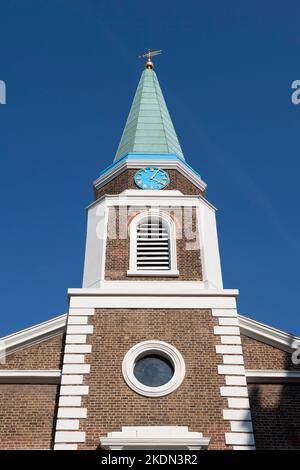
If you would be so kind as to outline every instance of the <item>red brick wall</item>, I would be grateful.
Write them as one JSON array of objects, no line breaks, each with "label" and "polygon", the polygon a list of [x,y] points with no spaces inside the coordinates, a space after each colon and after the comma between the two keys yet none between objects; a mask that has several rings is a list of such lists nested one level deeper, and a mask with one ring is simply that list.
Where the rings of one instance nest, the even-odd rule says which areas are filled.
[{"label": "red brick wall", "polygon": [[[300,449],[300,384],[248,384],[250,404],[256,445],[257,449]],[[259,341],[242,335],[242,341],[245,365],[245,369],[272,370],[300,370],[300,366],[293,365],[291,361],[291,354]]]},{"label": "red brick wall", "polygon": [[[216,338],[213,333],[213,328],[217,323],[209,310],[111,309],[99,309],[91,319],[95,332],[88,338],[93,347],[92,353],[89,357],[91,364],[91,373],[85,380],[90,387],[88,397],[83,398],[83,406],[87,407],[87,419],[81,421],[80,430],[86,432],[86,443],[79,448],[94,449],[99,445],[99,438],[111,431],[120,431],[122,426],[157,425],[188,426],[190,431],[203,432],[204,436],[211,437],[210,449],[225,449],[224,433],[230,430],[228,422],[223,421],[222,411],[226,406],[226,399],[221,397],[219,387],[224,384],[224,377],[217,374],[217,365],[223,361],[215,353]],[[135,344],[148,339],[155,339],[165,341],[175,346],[182,354],[186,363],[186,377],[179,389],[167,396],[156,398],[148,398],[137,394],[128,387],[123,378],[121,368],[123,359],[127,351]]]},{"label": "red brick wall", "polygon": [[248,386],[252,417],[256,446],[257,449],[285,449],[296,449],[300,450],[300,384],[287,384],[283,385],[277,384],[252,384]]},{"label": "red brick wall", "polygon": [[17,384],[0,384],[0,449],[51,449],[53,436],[55,411],[57,395],[57,385]]},{"label": "red brick wall", "polygon": [[[118,194],[122,192],[127,189],[139,189],[134,182],[134,175],[139,169],[128,169],[130,170],[125,170],[111,181],[99,189],[95,191],[95,199],[98,199],[105,194]],[[188,179],[176,170],[169,169],[168,171],[170,178],[170,183],[166,189],[171,190],[178,190],[185,194],[192,195],[203,194],[203,192],[189,181]]]},{"label": "red brick wall", "polygon": [[291,358],[292,356],[291,354],[276,348],[264,343],[248,337],[244,335],[241,335],[242,341],[245,365],[245,369],[274,369],[281,370],[279,369],[294,370],[300,370],[300,365],[296,366],[292,364]]},{"label": "red brick wall", "polygon": [[[159,280],[166,280],[170,281],[183,280],[202,280],[202,271],[196,217],[196,211],[194,207],[191,211],[192,223],[192,232],[195,233],[195,240],[187,240],[188,229],[181,224],[187,223],[188,215],[186,215],[186,219],[181,213],[181,208],[175,207],[168,212],[172,217],[172,210],[174,213],[174,218],[177,228],[177,266],[180,273],[178,277],[159,277]],[[116,227],[117,230],[115,239],[107,238],[105,261],[106,259],[105,279],[110,280],[153,280],[152,276],[141,277],[127,276],[127,271],[129,268],[129,247],[130,243],[129,236],[125,239],[120,238],[119,231],[119,208],[113,208],[114,215],[110,209],[109,218],[109,234],[112,227]],[[198,249],[188,249],[190,241],[196,245]],[[128,225],[134,215],[131,210],[127,220]],[[179,214],[177,219],[175,213]],[[141,211],[137,210],[136,215]]]},{"label": "red brick wall", "polygon": [[8,355],[4,364],[1,364],[1,369],[57,369],[61,368],[63,350],[62,349],[63,335],[61,334],[20,350]]}]

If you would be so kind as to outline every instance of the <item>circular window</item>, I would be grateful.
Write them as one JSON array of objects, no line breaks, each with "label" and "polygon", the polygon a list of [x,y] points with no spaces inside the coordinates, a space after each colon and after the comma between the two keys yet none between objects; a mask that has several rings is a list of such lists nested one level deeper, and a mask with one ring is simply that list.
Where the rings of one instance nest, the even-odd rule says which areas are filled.
[{"label": "circular window", "polygon": [[170,393],[179,387],[184,378],[185,372],[185,364],[182,356],[176,348],[169,344],[164,342],[151,340],[140,343],[131,348],[124,357],[122,369],[123,375],[126,382],[134,391],[145,396],[154,397],[162,396]]},{"label": "circular window", "polygon": [[144,385],[153,387],[162,386],[170,381],[174,373],[174,368],[172,363],[166,358],[158,355],[150,354],[140,358],[136,362],[134,369],[134,374],[137,380]]}]

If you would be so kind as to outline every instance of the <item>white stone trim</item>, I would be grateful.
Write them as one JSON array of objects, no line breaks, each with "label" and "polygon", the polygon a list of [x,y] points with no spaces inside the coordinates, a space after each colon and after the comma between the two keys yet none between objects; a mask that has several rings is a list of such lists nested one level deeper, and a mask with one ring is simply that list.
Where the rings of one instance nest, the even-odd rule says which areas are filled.
[{"label": "white stone trim", "polygon": [[225,377],[225,381],[226,385],[230,386],[235,385],[242,386],[246,386],[247,384],[246,377],[244,376],[236,376],[226,375]]},{"label": "white stone trim", "polygon": [[78,443],[85,442],[85,432],[75,431],[57,431],[55,435],[55,443],[68,443],[68,442],[73,443],[80,442]]},{"label": "white stone trim", "polygon": [[219,354],[227,354],[225,355],[232,354],[242,354],[242,349],[240,345],[216,345],[216,353]]},{"label": "white stone trim", "polygon": [[221,396],[228,397],[248,397],[248,390],[246,386],[242,387],[243,386],[223,386],[220,388],[221,392]]},{"label": "white stone trim", "polygon": [[89,344],[68,344],[66,345],[65,346],[65,353],[71,353],[69,354],[76,353],[80,353],[82,354],[91,353],[92,346]]},{"label": "white stone trim", "polygon": [[153,277],[178,277],[179,275],[179,271],[177,270],[140,270],[130,269],[126,272],[127,276],[141,276],[146,277],[144,276]]},{"label": "white stone trim", "polygon": [[239,324],[241,329],[241,333],[249,337],[265,343],[270,345],[276,348],[281,349],[287,352],[292,352],[294,349],[293,345],[298,344],[300,345],[300,337],[287,333],[264,324],[249,318],[239,315]]},{"label": "white stone trim", "polygon": [[[185,376],[185,363],[183,358],[179,351],[173,346],[162,341],[154,340],[149,340],[137,344],[130,349],[125,356],[122,365],[122,371],[124,379],[129,387],[137,393],[149,397],[160,397],[169,394],[177,389],[181,384]],[[173,363],[174,371],[174,375],[168,383],[158,387],[149,387],[139,382],[136,378],[133,372],[135,363],[138,358],[148,353],[149,354],[156,354],[164,356]]]},{"label": "white stone trim", "polygon": [[61,396],[59,399],[59,407],[71,406],[72,407],[81,406],[82,397],[80,396]]},{"label": "white stone trim", "polygon": [[90,372],[90,365],[88,364],[65,364],[64,366],[63,364],[62,374],[70,374],[74,375],[81,374],[89,374]]},{"label": "white stone trim", "polygon": [[91,325],[68,325],[67,328],[67,335],[74,335],[78,334],[79,335],[92,334],[93,332],[93,326]]},{"label": "white stone trim", "polygon": [[63,374],[61,380],[61,385],[81,385],[83,382],[84,375],[73,375]]},{"label": "white stone trim", "polygon": [[54,450],[76,450],[78,449],[78,445],[76,444],[54,444]]},{"label": "white stone trim", "polygon": [[199,240],[203,279],[206,284],[218,290],[223,290],[223,284],[219,248],[215,210],[200,201],[200,203],[196,209],[197,217],[197,221],[196,219]]},{"label": "white stone trim", "polygon": [[226,364],[242,365],[244,364],[244,360],[242,355],[223,355],[223,363]]},{"label": "white stone trim", "polygon": [[74,407],[59,407],[58,410],[58,418],[86,418],[87,416],[87,410],[86,408]]},{"label": "white stone trim", "polygon": [[179,190],[173,190],[167,189],[161,190],[157,190],[143,189],[142,192],[140,188],[138,189],[126,189],[121,192],[117,197],[121,196],[122,198],[128,196],[136,196],[143,199],[150,196],[151,197],[157,197],[167,199],[171,196],[174,197],[179,197],[186,196]]},{"label": "white stone trim", "polygon": [[3,351],[5,346],[5,354],[7,355],[15,352],[19,350],[33,345],[59,335],[65,330],[66,320],[66,315],[64,314],[33,326],[25,329],[4,337],[0,338],[1,347],[1,351]]},{"label": "white stone trim", "polygon": [[233,450],[256,450],[255,447],[256,446],[252,446],[248,445],[250,446],[233,446]]},{"label": "white stone trim", "polygon": [[239,335],[240,333],[239,327],[227,326],[215,326],[214,329],[214,334],[217,335]]},{"label": "white stone trim", "polygon": [[246,374],[247,382],[250,383],[300,383],[300,371],[286,370],[246,370]]},{"label": "white stone trim", "polygon": [[65,395],[88,395],[89,387],[90,386],[84,385],[62,385],[60,391],[60,396]]},{"label": "white stone trim", "polygon": [[[146,308],[162,308],[198,309],[211,309],[216,307],[233,308],[236,304],[236,300],[234,296],[227,296],[218,295],[218,293],[214,292],[214,296],[200,296],[177,296],[173,295],[168,297],[160,295],[158,289],[156,295],[151,296],[147,295],[123,296],[118,296],[116,292],[114,296],[99,296],[91,295],[85,296],[71,295],[70,300],[70,306],[79,308],[83,307],[106,308]],[[236,327],[214,327],[217,328],[234,328],[239,329]]]},{"label": "white stone trim", "polygon": [[[175,284],[168,281],[158,280],[138,280],[134,282],[131,280],[118,280],[110,281],[106,280],[101,282],[97,288],[72,288],[68,290],[69,296],[97,296],[101,297],[106,296],[139,296],[143,295],[150,296],[165,296],[167,297],[182,296],[188,297],[195,296],[237,297],[240,292],[236,289],[222,289],[212,286],[207,281],[185,281],[177,280]],[[234,307],[226,308],[214,308],[215,312],[218,312],[217,316],[225,316],[225,311],[228,311],[228,316],[231,316],[234,310],[236,317],[236,303]],[[81,315],[78,309],[71,308],[72,315]],[[80,310],[86,310],[81,307]],[[87,313],[90,310],[86,309]]]},{"label": "white stone trim", "polygon": [[69,311],[69,318],[75,316],[93,316],[94,314],[94,308],[79,308],[81,309],[75,308],[70,308]]},{"label": "white stone trim", "polygon": [[159,450],[160,449],[179,449],[195,450],[206,449],[209,444],[210,438],[204,438],[202,433],[196,432],[189,432],[187,427],[183,426],[134,426],[130,427],[124,426],[121,432],[109,432],[106,437],[101,437],[100,441],[102,448],[113,450],[140,449],[140,450],[152,448]]},{"label": "white stone trim", "polygon": [[221,317],[220,319],[219,317],[219,325],[222,326],[237,326],[239,325],[238,318],[236,317],[228,317],[230,318],[225,317]]},{"label": "white stone trim", "polygon": [[231,431],[236,432],[248,432],[252,433],[253,431],[252,421],[232,421],[231,424]]},{"label": "white stone trim", "polygon": [[61,374],[61,370],[22,370],[8,369],[0,370],[0,383],[26,383],[57,384],[60,382]]},{"label": "white stone trim", "polygon": [[159,191],[159,194],[154,194],[152,190],[150,194],[145,194],[145,191],[137,190],[133,192],[132,190],[127,190],[118,195],[106,195],[100,198],[90,205],[88,209],[101,204],[105,204],[108,207],[120,207],[124,206],[137,207],[198,207],[202,204],[207,205],[211,210],[215,211],[216,209],[206,200],[199,195],[189,195],[171,194],[171,191],[166,190],[162,191]]},{"label": "white stone trim", "polygon": [[93,326],[88,324],[91,317],[94,313],[94,309],[89,308],[77,309],[71,308],[67,317],[66,340],[63,362],[61,381],[61,385],[59,393],[59,398],[54,449],[62,449],[70,445],[77,449],[77,442],[85,442],[85,433],[78,431],[80,424],[80,419],[85,419],[87,415],[87,409],[82,406],[82,397],[88,395],[89,389],[89,385],[83,385],[84,376],[90,373],[90,364],[85,364],[85,357],[92,352],[92,346],[86,343],[88,335],[93,333]]},{"label": "white stone trim", "polygon": [[233,445],[235,444],[240,445],[249,445],[253,446],[254,444],[254,437],[252,433],[242,433],[234,432],[228,433],[230,432],[226,433],[225,434],[225,440],[226,444]]},{"label": "white stone trim", "polygon": [[57,420],[56,429],[59,430],[79,430],[79,425],[80,421],[77,419],[59,419]]},{"label": "white stone trim", "polygon": [[88,210],[87,217],[87,229],[84,261],[83,284],[84,287],[98,287],[98,286],[104,278],[106,244],[109,209],[105,203],[105,202],[91,206]]},{"label": "white stone trim", "polygon": [[221,336],[221,343],[225,345],[241,345],[241,337],[239,336],[234,336],[228,335],[230,336]]},{"label": "white stone trim", "polygon": [[244,366],[236,365],[218,365],[218,373],[221,375],[245,375],[245,370]]},{"label": "white stone trim", "polygon": [[86,335],[75,335],[67,334],[66,337],[65,343],[68,344],[85,344],[86,342]]},{"label": "white stone trim", "polygon": [[236,309],[214,309],[212,312],[212,316],[215,317],[237,317],[237,313]]},{"label": "white stone trim", "polygon": [[[107,236],[108,232],[109,210],[108,205],[104,204],[104,216],[103,220],[99,225],[99,220],[96,220],[97,225],[96,232],[100,241],[100,247],[96,250],[94,246],[89,246],[88,235],[86,241],[86,249],[84,266],[83,281],[83,288],[86,283],[86,276],[89,276],[89,269],[90,263],[86,262],[86,258],[88,251],[92,259],[97,254],[101,255],[98,260],[99,262],[101,258],[100,275],[100,283],[105,280],[106,260]],[[100,210],[96,209],[96,213],[99,219],[99,211]],[[92,281],[94,285],[95,277]],[[88,212],[88,221],[90,218]]]},{"label": "white stone trim", "polygon": [[230,315],[226,317],[226,310],[216,311],[212,310],[213,317],[218,319],[219,326],[214,327],[214,334],[219,336],[221,340],[221,345],[216,345],[216,353],[222,355],[223,364],[218,365],[218,374],[223,375],[225,379],[225,385],[220,387],[220,395],[227,398],[228,408],[223,410],[223,419],[230,422],[231,433],[225,433],[225,439],[226,445],[250,445],[254,447],[254,441],[248,392],[241,340],[237,311],[230,311]]},{"label": "white stone trim", "polygon": [[249,400],[248,398],[228,398],[228,408],[248,409],[250,409],[250,405]]},{"label": "white stone trim", "polygon": [[224,420],[235,421],[235,420],[240,421],[251,421],[251,413],[249,409],[224,409],[223,412],[223,418]]},{"label": "white stone trim", "polygon": [[65,351],[64,358],[64,364],[71,364],[84,363],[85,361],[85,355],[83,354],[66,354],[66,352]]},{"label": "white stone trim", "polygon": [[71,316],[70,318],[69,316],[68,323],[70,325],[84,325],[88,324],[89,318],[88,316]]},{"label": "white stone trim", "polygon": [[[138,296],[153,296],[178,297],[182,296],[191,297],[232,297],[236,298],[239,294],[238,289],[218,289],[210,287],[207,284],[200,281],[177,281],[176,285],[172,284],[170,285],[169,281],[137,281],[133,283],[132,281],[119,281],[106,281],[102,283],[100,288],[71,288],[67,290],[70,297],[108,297],[114,295],[129,297]],[[222,310],[227,309],[231,310],[236,308],[236,304],[232,306],[215,307],[216,310]],[[79,309],[84,309],[88,310],[92,307],[76,307],[70,307],[74,313],[77,310],[80,316]],[[159,285],[159,292],[156,291]]]}]

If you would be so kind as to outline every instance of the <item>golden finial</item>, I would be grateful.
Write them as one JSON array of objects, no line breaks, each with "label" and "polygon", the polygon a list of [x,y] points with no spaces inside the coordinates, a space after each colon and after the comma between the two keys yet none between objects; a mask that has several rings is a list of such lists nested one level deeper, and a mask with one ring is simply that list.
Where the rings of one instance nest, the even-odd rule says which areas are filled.
[{"label": "golden finial", "polygon": [[152,60],[151,62],[151,57],[158,55],[160,55],[162,52],[162,50],[152,51],[149,48],[147,52],[141,56],[138,57],[141,58],[147,58],[147,63],[146,61],[145,68],[148,69],[153,69],[154,66]]}]

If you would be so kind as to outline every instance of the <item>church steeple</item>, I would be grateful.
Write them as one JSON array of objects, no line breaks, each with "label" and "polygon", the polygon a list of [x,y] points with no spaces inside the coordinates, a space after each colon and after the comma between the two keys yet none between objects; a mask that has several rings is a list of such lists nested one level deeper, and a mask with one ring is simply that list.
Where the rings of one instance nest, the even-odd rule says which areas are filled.
[{"label": "church steeple", "polygon": [[185,159],[161,90],[157,76],[152,67],[146,67],[141,76],[128,117],[114,161],[115,162],[122,158],[127,153],[140,153],[176,154],[181,160]]}]

